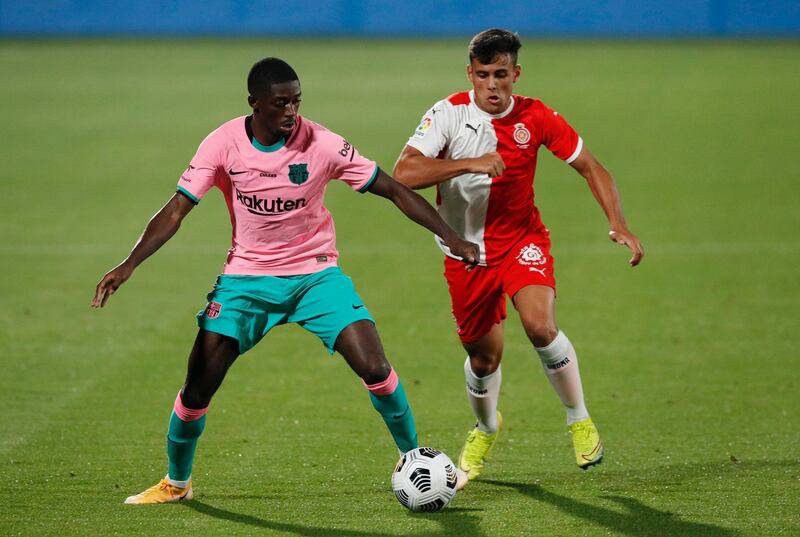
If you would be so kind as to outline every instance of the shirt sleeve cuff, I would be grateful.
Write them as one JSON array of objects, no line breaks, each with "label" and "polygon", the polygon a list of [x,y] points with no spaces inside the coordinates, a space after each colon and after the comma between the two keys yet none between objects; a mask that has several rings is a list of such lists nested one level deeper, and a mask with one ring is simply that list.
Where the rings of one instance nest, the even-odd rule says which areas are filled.
[{"label": "shirt sleeve cuff", "polygon": [[429,158],[434,158],[438,155],[438,151],[431,155],[427,147],[425,146],[424,141],[414,139],[413,135],[405,144],[417,150],[425,156]]},{"label": "shirt sleeve cuff", "polygon": [[568,165],[569,164],[576,160],[579,156],[582,150],[583,146],[583,140],[579,135],[577,145],[572,155],[568,157],[565,161]]},{"label": "shirt sleeve cuff", "polygon": [[187,190],[184,188],[180,186],[178,186],[176,190],[179,193],[183,195],[187,198],[194,204],[196,205],[199,203],[200,199],[195,196]]},{"label": "shirt sleeve cuff", "polygon": [[357,190],[357,191],[361,193],[365,193],[370,188],[377,178],[379,171],[379,166],[376,165],[375,170],[371,178],[361,187]]}]

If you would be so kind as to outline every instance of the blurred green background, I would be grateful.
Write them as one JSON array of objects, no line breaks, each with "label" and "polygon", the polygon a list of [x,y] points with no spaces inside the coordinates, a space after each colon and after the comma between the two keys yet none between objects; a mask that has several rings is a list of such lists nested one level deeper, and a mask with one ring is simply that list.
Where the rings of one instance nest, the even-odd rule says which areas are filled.
[{"label": "blurred green background", "polygon": [[[245,75],[253,62],[267,55],[281,56],[296,68],[303,86],[302,114],[341,134],[388,171],[427,107],[451,93],[467,88],[465,42],[414,40],[0,40],[0,185],[0,409],[0,533],[7,535],[126,535],[192,531],[199,535],[770,535],[799,533],[800,425],[797,411],[800,232],[800,171],[792,159],[800,133],[800,44],[796,41],[524,41],[517,93],[538,97],[566,117],[617,181],[630,227],[643,240],[648,256],[636,270],[627,265],[628,253],[609,242],[604,218],[580,176],[542,149],[536,180],[537,203],[552,234],[559,290],[558,320],[579,351],[588,404],[606,443],[606,463],[586,473],[575,468],[562,410],[514,316],[508,319],[501,408],[508,423],[483,482],[475,482],[443,513],[413,516],[396,503],[388,482],[397,452],[358,380],[337,355],[331,359],[316,338],[294,326],[278,328],[234,366],[211,408],[195,467],[196,500],[185,505],[133,509],[120,503],[164,475],[166,423],[196,329],[194,318],[225,259],[231,232],[222,196],[215,190],[193,211],[176,237],[142,266],[102,312],[88,308],[98,278],[126,256],[150,216],[171,196],[180,174],[205,135],[231,117],[247,114]],[[331,184],[325,199],[336,221],[341,262],[376,319],[388,355],[407,387],[422,441],[456,456],[472,419],[463,388],[463,354],[455,334],[438,251],[431,237],[380,197],[355,194],[343,184]]]}]

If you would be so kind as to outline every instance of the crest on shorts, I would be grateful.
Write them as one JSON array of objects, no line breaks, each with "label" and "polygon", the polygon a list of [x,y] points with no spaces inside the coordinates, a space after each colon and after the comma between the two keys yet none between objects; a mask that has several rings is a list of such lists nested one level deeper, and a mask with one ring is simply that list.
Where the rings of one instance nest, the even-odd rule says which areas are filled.
[{"label": "crest on shorts", "polygon": [[531,137],[530,131],[527,129],[523,123],[515,123],[515,129],[513,133],[513,137],[515,141],[519,148],[524,149],[528,148]]},{"label": "crest on shorts", "polygon": [[293,184],[300,185],[306,182],[309,178],[309,174],[306,163],[299,164],[289,164],[289,171],[288,175],[289,179]]},{"label": "crest on shorts", "polygon": [[519,263],[526,266],[538,266],[546,263],[546,257],[536,244],[532,243],[521,249],[517,257]]},{"label": "crest on shorts", "polygon": [[208,303],[204,313],[208,318],[213,319],[218,317],[222,308],[222,305],[216,302],[212,301]]}]

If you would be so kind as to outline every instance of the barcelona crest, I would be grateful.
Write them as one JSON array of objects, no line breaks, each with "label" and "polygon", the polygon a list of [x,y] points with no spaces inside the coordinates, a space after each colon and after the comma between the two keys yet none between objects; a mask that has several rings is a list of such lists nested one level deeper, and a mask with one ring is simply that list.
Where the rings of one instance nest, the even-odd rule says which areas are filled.
[{"label": "barcelona crest", "polygon": [[289,171],[288,175],[289,179],[293,184],[300,185],[304,183],[308,180],[309,174],[306,163],[299,164],[289,164]]},{"label": "barcelona crest", "polygon": [[208,304],[204,312],[207,317],[211,319],[218,317],[222,308],[222,305],[216,302],[212,301],[208,303]]}]

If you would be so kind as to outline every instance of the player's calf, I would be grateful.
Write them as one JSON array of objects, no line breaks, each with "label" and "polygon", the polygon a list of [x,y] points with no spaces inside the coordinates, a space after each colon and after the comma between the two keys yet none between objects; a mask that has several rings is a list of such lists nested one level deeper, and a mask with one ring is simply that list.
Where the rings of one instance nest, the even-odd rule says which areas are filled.
[{"label": "player's calf", "polygon": [[370,399],[374,407],[382,417],[394,440],[400,452],[404,453],[418,447],[418,437],[412,412],[403,387],[393,368],[388,377],[383,381],[373,384],[368,384],[362,380],[369,391]]},{"label": "player's calf", "polygon": [[568,425],[588,418],[589,414],[584,402],[584,398],[578,363],[578,357],[571,343],[563,331],[558,331],[556,336],[546,347],[536,347],[536,350],[548,379],[564,405],[566,412]]},{"label": "player's calf", "polygon": [[193,460],[198,440],[204,430],[208,407],[197,409],[188,408],[183,404],[181,391],[176,398],[169,424],[167,439],[168,465],[168,478],[174,483],[180,484],[189,481],[191,476]]},{"label": "player's calf", "polygon": [[170,418],[167,437],[168,474],[157,484],[136,495],[130,496],[125,500],[125,504],[146,504],[169,503],[192,499],[193,495],[191,478],[193,461],[198,439],[204,431],[208,407],[197,409],[185,407],[181,390],[175,400]]}]

